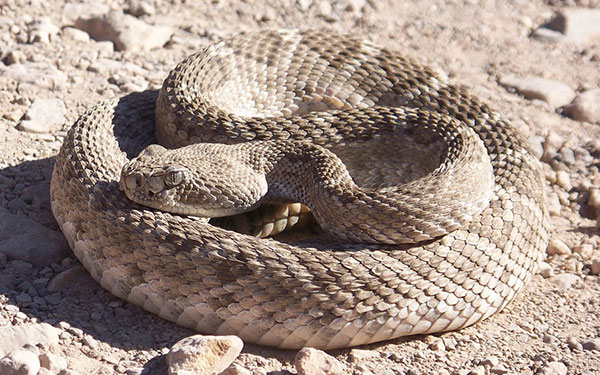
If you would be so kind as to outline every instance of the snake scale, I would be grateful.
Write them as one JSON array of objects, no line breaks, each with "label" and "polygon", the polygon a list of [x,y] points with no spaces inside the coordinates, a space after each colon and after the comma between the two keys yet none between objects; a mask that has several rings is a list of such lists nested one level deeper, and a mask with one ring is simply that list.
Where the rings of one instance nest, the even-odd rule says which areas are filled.
[{"label": "snake scale", "polygon": [[[99,103],[80,116],[67,134],[56,160],[51,185],[52,210],[73,251],[90,273],[106,290],[163,318],[207,334],[235,334],[247,342],[283,348],[315,347],[329,349],[372,343],[408,335],[455,330],[478,322],[505,307],[533,276],[550,237],[539,163],[507,121],[462,87],[398,53],[355,38],[311,31],[279,31],[243,33],[210,46],[180,63],[166,79],[160,93],[150,90]],[[133,203],[118,186],[122,167],[157,139],[168,149],[200,142],[239,144],[250,141],[295,140],[320,146],[359,167],[348,167],[353,179],[375,191],[396,193],[395,182],[404,181],[418,197],[413,203],[418,217],[421,201],[431,217],[458,213],[458,220],[398,244],[382,244],[344,239],[321,241],[306,238],[286,241],[275,238],[258,238],[219,227],[197,217],[172,214]],[[436,142],[447,141],[445,124],[461,123],[482,147],[491,166],[490,191],[483,205],[465,217],[460,205],[448,211],[431,194],[419,196],[421,181],[428,180],[445,149]],[[419,128],[430,128],[436,136],[433,166],[424,173],[411,174],[411,166],[403,167],[408,176],[386,180],[389,170],[367,162],[379,175],[361,172],[359,157],[374,152],[378,157],[415,150],[393,135],[406,124],[419,144]],[[362,211],[359,203],[342,215],[360,217]],[[432,164],[422,151],[413,160]],[[370,226],[368,217],[361,225],[368,233]],[[451,204],[456,200],[452,195],[445,200]]]}]

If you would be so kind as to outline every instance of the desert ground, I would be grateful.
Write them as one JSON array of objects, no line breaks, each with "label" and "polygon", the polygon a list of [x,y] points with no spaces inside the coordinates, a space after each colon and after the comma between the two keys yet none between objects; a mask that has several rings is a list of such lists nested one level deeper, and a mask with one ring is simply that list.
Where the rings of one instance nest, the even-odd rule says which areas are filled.
[{"label": "desert ground", "polygon": [[[195,333],[163,320],[109,294],[93,280],[70,251],[50,211],[49,186],[55,157],[69,128],[82,111],[101,100],[123,96],[131,92],[159,88],[171,67],[188,55],[209,44],[242,31],[285,28],[314,29],[357,36],[402,53],[443,73],[465,86],[510,120],[542,161],[545,191],[554,233],[539,272],[516,299],[502,311],[483,322],[457,332],[404,338],[353,349],[328,351],[348,374],[464,374],[600,374],[600,60],[600,2],[592,0],[470,0],[466,1],[288,0],[278,1],[232,0],[193,1],[127,0],[75,2],[60,0],[0,0],[0,358],[21,355],[28,372],[19,372],[8,363],[5,374],[166,374],[168,349],[178,341]],[[294,364],[296,352],[246,344],[228,374],[282,375],[302,373]]]}]

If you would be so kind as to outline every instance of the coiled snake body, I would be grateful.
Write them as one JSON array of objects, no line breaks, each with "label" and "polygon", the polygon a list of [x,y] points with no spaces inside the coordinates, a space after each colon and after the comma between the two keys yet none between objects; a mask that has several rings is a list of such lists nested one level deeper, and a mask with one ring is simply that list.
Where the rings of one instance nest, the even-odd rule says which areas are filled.
[{"label": "coiled snake body", "polygon": [[[521,139],[501,116],[463,89],[401,55],[360,40],[316,32],[270,31],[238,35],[209,47],[179,64],[165,81],[161,93],[148,91],[101,103],[84,113],[71,128],[57,157],[51,184],[52,210],[74,252],[95,279],[110,292],[164,318],[207,334],[236,334],[248,342],[284,348],[309,346],[328,349],[358,345],[409,335],[457,329],[478,322],[503,308],[523,287],[536,270],[549,238],[540,167]],[[372,236],[366,239],[345,235],[330,241],[260,239],[208,224],[203,220],[146,208],[128,200],[118,186],[122,167],[154,140],[156,111],[156,136],[167,148],[201,142],[244,143],[301,140],[329,150],[347,164],[353,182],[384,200],[402,195],[408,204],[387,210],[396,216],[361,214],[362,194],[354,204],[335,197],[344,213],[315,214],[319,220],[356,215],[357,226]],[[484,151],[455,155],[451,143],[470,143]],[[456,173],[440,160],[465,158],[465,173]],[[459,189],[438,176],[458,176]],[[425,172],[413,172],[412,162],[428,164]],[[409,154],[422,148],[434,153],[432,157]],[[398,235],[393,230],[402,226],[399,216],[411,224]],[[293,163],[309,163],[308,159],[294,156]],[[403,171],[395,177],[390,162]]]}]

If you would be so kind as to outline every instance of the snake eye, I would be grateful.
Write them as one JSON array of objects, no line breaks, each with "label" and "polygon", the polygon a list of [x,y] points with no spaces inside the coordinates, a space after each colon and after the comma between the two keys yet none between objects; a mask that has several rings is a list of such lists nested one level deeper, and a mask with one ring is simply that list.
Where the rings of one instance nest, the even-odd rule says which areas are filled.
[{"label": "snake eye", "polygon": [[166,173],[164,179],[165,184],[169,187],[174,187],[182,183],[185,177],[184,170],[180,168],[176,167],[169,167],[166,171]]}]

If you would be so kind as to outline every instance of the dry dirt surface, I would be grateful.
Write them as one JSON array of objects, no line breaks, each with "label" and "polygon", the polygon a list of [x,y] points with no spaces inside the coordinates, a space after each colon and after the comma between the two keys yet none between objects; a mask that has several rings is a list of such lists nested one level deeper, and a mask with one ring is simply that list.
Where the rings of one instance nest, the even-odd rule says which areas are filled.
[{"label": "dry dirt surface", "polygon": [[[526,289],[504,311],[479,324],[457,332],[400,339],[360,348],[328,352],[343,364],[346,374],[600,374],[600,233],[598,222],[600,215],[600,45],[598,1],[474,0],[463,1],[291,0],[136,1],[110,0],[82,3],[59,0],[0,0],[0,357],[19,351],[33,374],[167,374],[166,356],[173,343],[194,333],[169,323],[110,295],[91,279],[68,249],[50,211],[48,190],[54,159],[67,130],[82,110],[101,100],[159,86],[175,63],[203,46],[238,32],[271,28],[309,28],[355,35],[404,53],[443,72],[470,89],[512,121],[542,161],[546,183],[545,189],[554,231],[548,257]],[[230,374],[298,374],[294,361],[295,353],[246,344]],[[563,11],[563,22],[549,22]],[[85,21],[99,15],[99,26]],[[43,365],[38,373],[36,360]]]}]

